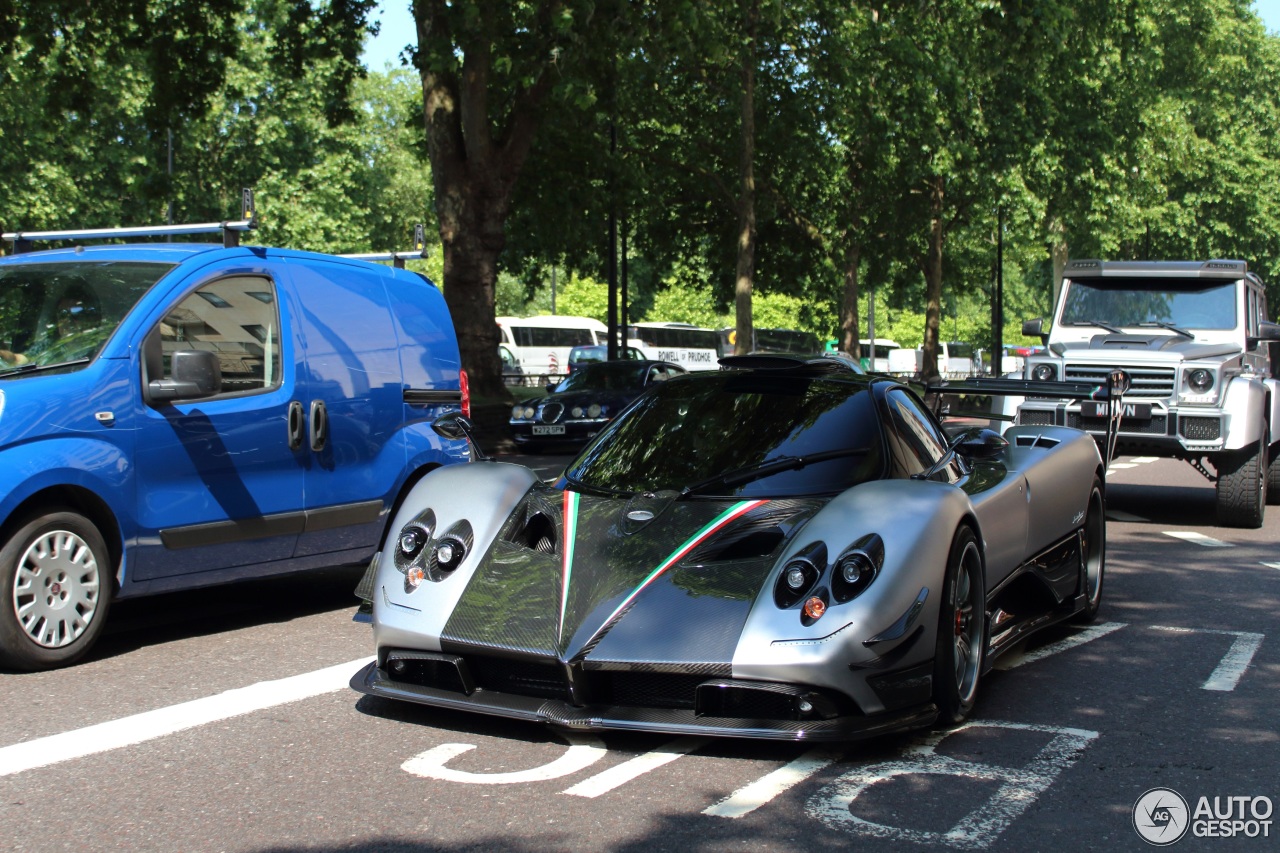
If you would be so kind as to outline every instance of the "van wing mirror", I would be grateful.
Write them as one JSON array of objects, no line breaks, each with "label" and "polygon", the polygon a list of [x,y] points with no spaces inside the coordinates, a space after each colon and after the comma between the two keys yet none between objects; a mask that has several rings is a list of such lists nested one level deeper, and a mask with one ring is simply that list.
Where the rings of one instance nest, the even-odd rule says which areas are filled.
[{"label": "van wing mirror", "polygon": [[210,397],[221,392],[221,375],[220,364],[216,352],[201,350],[182,350],[171,353],[171,378],[155,379],[148,382],[148,397],[151,402],[162,402]]},{"label": "van wing mirror", "polygon": [[1047,345],[1048,341],[1048,334],[1044,332],[1043,327],[1044,322],[1042,318],[1037,318],[1024,321],[1022,325],[1022,335],[1029,337],[1039,337],[1042,344]]}]

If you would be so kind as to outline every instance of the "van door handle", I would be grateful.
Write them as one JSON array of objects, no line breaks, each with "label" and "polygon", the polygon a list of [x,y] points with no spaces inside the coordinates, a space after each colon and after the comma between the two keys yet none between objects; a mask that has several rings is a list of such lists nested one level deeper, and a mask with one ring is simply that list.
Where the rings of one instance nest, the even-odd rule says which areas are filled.
[{"label": "van door handle", "polygon": [[304,422],[303,410],[301,402],[295,400],[290,403],[288,410],[288,445],[290,449],[295,451],[301,448],[303,440]]},{"label": "van door handle", "polygon": [[310,446],[312,451],[317,452],[323,450],[327,442],[328,432],[328,421],[327,410],[322,400],[313,400],[310,405]]}]

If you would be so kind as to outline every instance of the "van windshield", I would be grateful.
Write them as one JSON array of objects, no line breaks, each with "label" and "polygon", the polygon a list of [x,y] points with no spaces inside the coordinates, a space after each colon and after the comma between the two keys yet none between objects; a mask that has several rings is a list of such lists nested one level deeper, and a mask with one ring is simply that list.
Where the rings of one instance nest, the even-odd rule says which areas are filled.
[{"label": "van windshield", "polygon": [[93,358],[144,293],[174,266],[173,264],[136,262],[78,261],[50,263],[21,263],[0,266],[0,374]]}]

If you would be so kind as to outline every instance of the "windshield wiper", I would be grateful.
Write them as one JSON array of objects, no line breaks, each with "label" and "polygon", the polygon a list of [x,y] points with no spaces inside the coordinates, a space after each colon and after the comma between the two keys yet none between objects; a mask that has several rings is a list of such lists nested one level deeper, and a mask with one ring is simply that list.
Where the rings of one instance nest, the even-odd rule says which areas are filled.
[{"label": "windshield wiper", "polygon": [[1142,327],[1160,327],[1171,331],[1194,340],[1196,335],[1173,324],[1161,321],[1150,321],[1137,324]]},{"label": "windshield wiper", "polygon": [[715,486],[729,487],[740,485],[785,471],[803,468],[811,464],[841,457],[866,454],[871,448],[864,447],[833,450],[798,456],[785,456],[760,462],[714,476],[684,487],[680,492],[680,498],[696,494]]},{"label": "windshield wiper", "polygon": [[592,494],[604,497],[627,497],[632,496],[633,492],[603,487],[584,483],[565,473],[561,475],[567,485],[573,487],[573,490],[586,494]]},{"label": "windshield wiper", "polygon": [[1,373],[0,376],[11,376],[28,373],[37,372],[81,364],[85,364],[91,361],[91,358],[81,358],[66,361],[48,364],[41,364],[30,362],[20,365],[13,366]]},{"label": "windshield wiper", "polygon": [[1074,326],[1093,326],[1104,329],[1115,334],[1124,334],[1122,329],[1107,323],[1094,319],[1079,320],[1067,322],[1063,325]]}]

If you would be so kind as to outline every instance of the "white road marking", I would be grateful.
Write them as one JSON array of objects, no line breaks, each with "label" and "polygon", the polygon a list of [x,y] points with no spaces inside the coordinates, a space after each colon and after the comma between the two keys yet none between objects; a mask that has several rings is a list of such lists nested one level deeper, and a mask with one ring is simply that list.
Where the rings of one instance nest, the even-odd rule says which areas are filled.
[{"label": "white road marking", "polygon": [[1156,461],[1158,457],[1147,457],[1131,457],[1131,461],[1135,463],[1148,463]]},{"label": "white road marking", "polygon": [[513,784],[545,781],[575,773],[593,764],[606,754],[607,750],[601,741],[594,736],[569,732],[556,734],[569,743],[569,748],[555,760],[535,768],[512,772],[478,773],[450,768],[445,765],[455,757],[476,748],[474,744],[446,743],[421,753],[403,763],[400,767],[406,772],[419,777],[469,784]]},{"label": "white road marking", "polygon": [[587,779],[563,791],[562,793],[587,798],[594,798],[604,794],[644,774],[673,761],[695,750],[707,742],[707,737],[682,737],[657,749],[636,757]]},{"label": "white road marking", "polygon": [[1072,636],[1048,645],[1036,649],[1024,655],[1007,656],[999,660],[993,667],[998,670],[1005,671],[1027,664],[1035,662],[1050,656],[1070,649],[1099,638],[1127,626],[1127,623],[1110,622],[1087,628]]},{"label": "white road marking", "polygon": [[370,657],[282,679],[262,682],[210,696],[70,731],[0,748],[0,777],[137,744],[181,731],[345,688],[355,671],[372,661]]},{"label": "white road marking", "polygon": [[819,748],[807,752],[790,763],[739,789],[723,801],[704,810],[703,815],[731,818],[739,818],[768,803],[776,797],[837,760],[841,752],[827,748]]},{"label": "white road marking", "polygon": [[1112,462],[1108,468],[1108,473],[1117,470],[1128,469],[1136,467],[1138,465],[1131,463],[1126,463]]},{"label": "white road marking", "polygon": [[1273,569],[1280,569],[1280,562],[1263,562],[1262,565]]},{"label": "white road marking", "polygon": [[1234,547],[1233,543],[1225,542],[1205,535],[1197,532],[1187,531],[1164,531],[1165,535],[1182,540],[1204,547],[1222,548],[1227,547]]},{"label": "white road marking", "polygon": [[[1061,772],[1073,765],[1099,733],[1080,729],[1050,727],[1005,722],[987,721],[967,724],[956,729],[919,738],[902,759],[853,769],[814,795],[806,804],[807,814],[835,830],[868,837],[979,850],[989,848],[1002,832],[1037,800]],[[879,823],[856,816],[851,809],[854,801],[873,786],[901,775],[940,775],[1000,782],[998,790],[985,803],[969,812],[946,833]],[[936,754],[936,747],[942,740],[977,727],[1049,733],[1054,736],[1028,764],[1017,768],[983,764]]]},{"label": "white road marking", "polygon": [[1189,634],[1196,633],[1232,636],[1236,638],[1226,654],[1202,686],[1202,689],[1227,692],[1233,691],[1251,662],[1265,636],[1259,633],[1204,629],[1197,629],[1163,626],[1150,626],[1154,630]]},{"label": "white road marking", "polygon": [[1106,510],[1106,517],[1109,519],[1124,522],[1147,522],[1148,519],[1133,514],[1118,510]]}]

